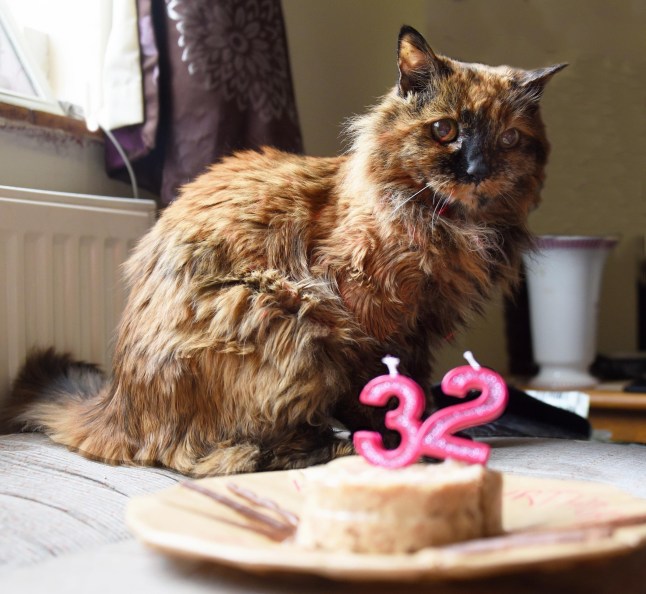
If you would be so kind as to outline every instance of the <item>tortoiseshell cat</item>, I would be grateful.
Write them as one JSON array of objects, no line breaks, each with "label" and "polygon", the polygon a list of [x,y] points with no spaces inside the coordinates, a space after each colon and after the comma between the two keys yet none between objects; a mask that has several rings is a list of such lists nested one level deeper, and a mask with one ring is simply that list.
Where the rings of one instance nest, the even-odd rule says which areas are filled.
[{"label": "tortoiseshell cat", "polygon": [[359,390],[370,378],[383,373],[381,357],[389,352],[400,356],[402,372],[414,377],[430,393],[431,360],[445,337],[479,311],[495,287],[509,288],[516,280],[521,252],[532,244],[525,218],[538,203],[548,148],[538,104],[546,81],[564,65],[529,71],[464,63],[434,54],[422,36],[409,26],[401,29],[398,48],[399,82],[377,106],[351,124],[352,146],[346,156],[314,159],[268,149],[228,157],[186,187],[139,244],[126,266],[131,292],[119,329],[111,379],[106,379],[95,367],[49,350],[31,355],[16,382],[11,403],[14,427],[45,431],[51,438],[93,458],[116,463],[164,465],[195,476],[302,467],[352,451],[350,443],[335,439],[329,421],[335,418],[351,430],[381,427],[382,411],[358,405]]}]

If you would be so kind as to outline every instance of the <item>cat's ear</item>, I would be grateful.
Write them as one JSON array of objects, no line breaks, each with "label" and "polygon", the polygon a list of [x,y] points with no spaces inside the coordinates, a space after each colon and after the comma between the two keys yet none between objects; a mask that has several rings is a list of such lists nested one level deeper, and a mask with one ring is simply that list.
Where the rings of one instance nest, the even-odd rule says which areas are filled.
[{"label": "cat's ear", "polygon": [[555,74],[569,65],[566,63],[562,63],[547,67],[524,72],[520,83],[521,87],[529,91],[535,99],[539,99],[542,95],[546,84],[553,76]]},{"label": "cat's ear", "polygon": [[434,74],[447,69],[447,66],[438,59],[422,35],[412,27],[405,25],[400,30],[398,42],[399,92],[401,96],[405,96],[410,92],[419,92],[427,88],[430,81]]}]

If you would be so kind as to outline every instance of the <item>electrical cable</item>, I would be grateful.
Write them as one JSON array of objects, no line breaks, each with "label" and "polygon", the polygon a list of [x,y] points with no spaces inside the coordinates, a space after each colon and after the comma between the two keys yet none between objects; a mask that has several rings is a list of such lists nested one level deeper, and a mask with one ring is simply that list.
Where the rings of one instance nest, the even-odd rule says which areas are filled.
[{"label": "electrical cable", "polygon": [[134,199],[139,199],[139,192],[136,177],[130,161],[127,156],[123,148],[111,131],[99,126],[112,143],[123,161],[128,173],[132,189]]}]

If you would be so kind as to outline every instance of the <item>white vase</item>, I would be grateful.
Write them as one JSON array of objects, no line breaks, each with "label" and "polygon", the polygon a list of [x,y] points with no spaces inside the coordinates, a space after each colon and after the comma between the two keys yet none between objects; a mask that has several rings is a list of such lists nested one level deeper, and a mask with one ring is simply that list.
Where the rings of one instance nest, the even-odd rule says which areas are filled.
[{"label": "white vase", "polygon": [[530,381],[531,387],[549,389],[570,389],[591,387],[598,383],[597,379],[588,372],[596,353],[596,337],[601,278],[607,254],[617,244],[617,238],[606,236],[569,236],[545,235],[538,238],[536,251],[526,254],[524,258],[528,289],[532,342],[534,358],[539,367],[539,373]]}]

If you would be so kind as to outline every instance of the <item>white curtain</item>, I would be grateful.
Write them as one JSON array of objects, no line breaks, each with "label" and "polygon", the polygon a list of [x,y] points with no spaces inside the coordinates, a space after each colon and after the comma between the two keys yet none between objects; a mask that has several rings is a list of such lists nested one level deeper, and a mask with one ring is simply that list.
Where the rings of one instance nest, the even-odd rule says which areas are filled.
[{"label": "white curtain", "polygon": [[96,68],[88,72],[88,94],[84,108],[88,127],[95,130],[98,125],[106,129],[114,129],[143,122],[143,91],[138,38],[137,9],[135,0],[95,0],[91,2],[85,0],[84,4],[93,22],[86,30],[86,37],[96,64]]}]

